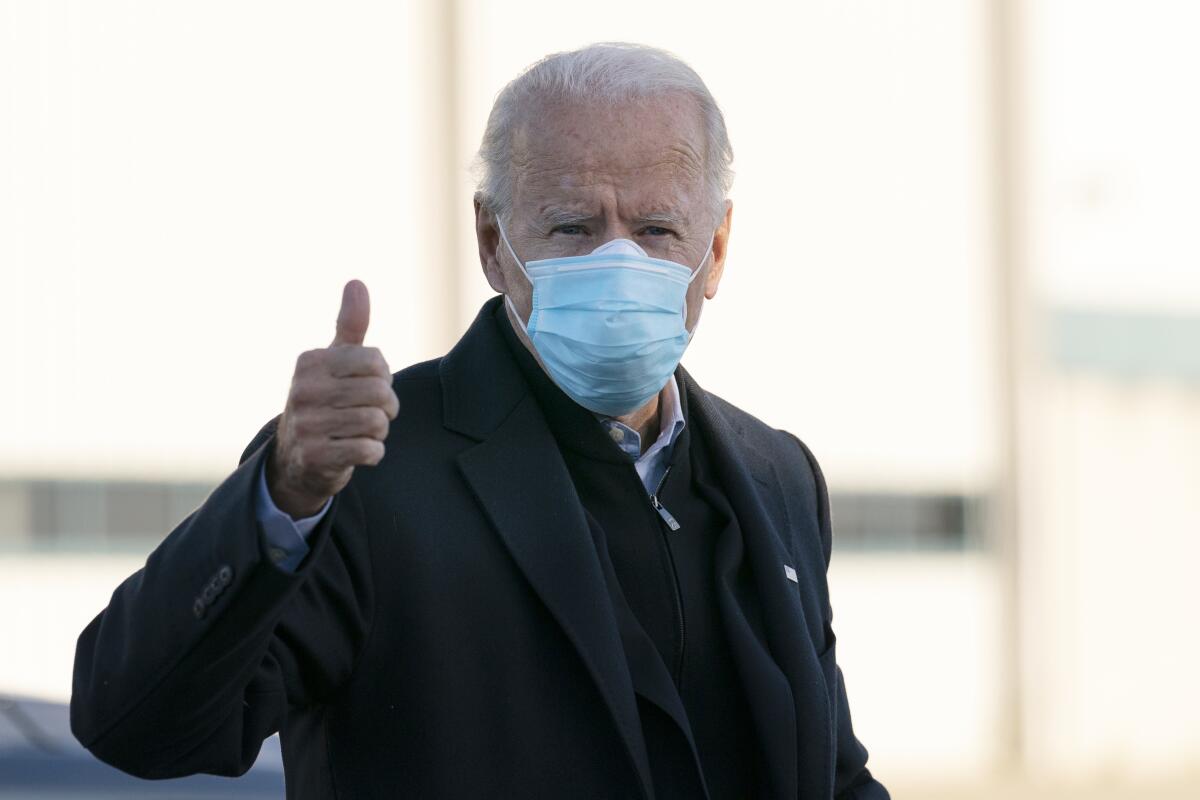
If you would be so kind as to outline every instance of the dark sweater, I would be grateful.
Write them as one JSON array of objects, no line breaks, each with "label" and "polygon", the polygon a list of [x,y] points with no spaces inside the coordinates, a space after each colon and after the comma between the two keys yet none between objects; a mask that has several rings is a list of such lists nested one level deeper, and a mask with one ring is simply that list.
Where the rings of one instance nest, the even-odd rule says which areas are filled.
[{"label": "dark sweater", "polygon": [[714,478],[703,432],[694,429],[681,384],[680,400],[685,423],[669,454],[669,468],[655,493],[680,527],[673,531],[653,506],[630,457],[613,442],[593,414],[570,399],[547,376],[515,334],[501,304],[496,315],[506,342],[530,385],[557,442],[589,524],[605,576],[634,685],[658,799],[703,797],[706,789],[711,799],[754,797],[755,747],[750,715],[716,605],[714,545],[719,535],[738,523]]}]

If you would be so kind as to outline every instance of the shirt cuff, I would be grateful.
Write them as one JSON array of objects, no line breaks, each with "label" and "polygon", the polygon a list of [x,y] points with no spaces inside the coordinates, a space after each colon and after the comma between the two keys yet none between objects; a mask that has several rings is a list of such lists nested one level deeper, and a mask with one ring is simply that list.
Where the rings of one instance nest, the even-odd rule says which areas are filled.
[{"label": "shirt cuff", "polygon": [[320,511],[311,516],[295,520],[288,514],[277,507],[270,496],[266,478],[266,459],[260,471],[255,507],[257,518],[262,527],[271,560],[279,567],[288,571],[295,571],[309,551],[307,537],[320,521],[331,505],[332,498],[328,499]]}]

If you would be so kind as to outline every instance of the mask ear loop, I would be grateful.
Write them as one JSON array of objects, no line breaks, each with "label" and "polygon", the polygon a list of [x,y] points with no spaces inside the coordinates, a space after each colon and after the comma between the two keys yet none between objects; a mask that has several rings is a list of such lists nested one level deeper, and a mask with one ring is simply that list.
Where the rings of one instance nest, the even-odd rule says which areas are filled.
[{"label": "mask ear loop", "polygon": [[[497,218],[497,227],[500,233],[502,239],[510,253],[527,279],[529,279],[529,275],[523,263],[517,255],[508,240],[503,227]],[[532,285],[532,281],[530,278],[530,282]]]},{"label": "mask ear loop", "polygon": [[[533,282],[522,261],[516,254],[506,235],[503,226],[497,217],[497,227],[500,233],[501,237],[517,265],[529,283],[531,288],[531,302],[533,297],[534,287]],[[521,317],[511,300],[509,294],[505,293],[505,302],[510,309],[513,315],[528,335],[528,331],[526,323],[522,321]]]}]

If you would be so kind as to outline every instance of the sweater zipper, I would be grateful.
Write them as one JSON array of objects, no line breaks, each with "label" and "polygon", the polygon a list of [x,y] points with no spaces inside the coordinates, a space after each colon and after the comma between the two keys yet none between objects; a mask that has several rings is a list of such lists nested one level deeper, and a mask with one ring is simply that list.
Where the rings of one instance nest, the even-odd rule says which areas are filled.
[{"label": "sweater zipper", "polygon": [[650,498],[651,503],[660,516],[665,522],[672,532],[680,529],[680,525],[674,517],[658,499],[658,495],[672,466],[668,465]]},{"label": "sweater zipper", "polygon": [[[675,682],[678,687],[681,683],[686,643],[686,634],[682,600],[677,570],[669,542],[663,540],[672,574],[675,597],[675,607],[680,646],[677,665],[674,671]],[[658,499],[658,495],[671,469],[671,465],[668,465],[650,497],[652,505],[671,531],[677,531],[681,527],[678,522]]]}]

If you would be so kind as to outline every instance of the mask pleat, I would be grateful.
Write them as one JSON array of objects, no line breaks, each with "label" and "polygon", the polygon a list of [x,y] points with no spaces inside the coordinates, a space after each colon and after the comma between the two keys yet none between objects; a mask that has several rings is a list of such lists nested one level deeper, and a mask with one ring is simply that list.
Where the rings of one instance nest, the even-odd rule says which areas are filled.
[{"label": "mask pleat", "polygon": [[[675,369],[691,338],[685,326],[686,292],[696,272],[686,265],[650,257],[635,243],[628,240],[612,240],[588,255],[530,261],[522,266],[533,287],[532,312],[525,330],[550,376],[563,391],[580,405],[602,414],[620,415],[638,408],[659,392]],[[505,243],[517,259],[505,234],[501,231]]]}]

